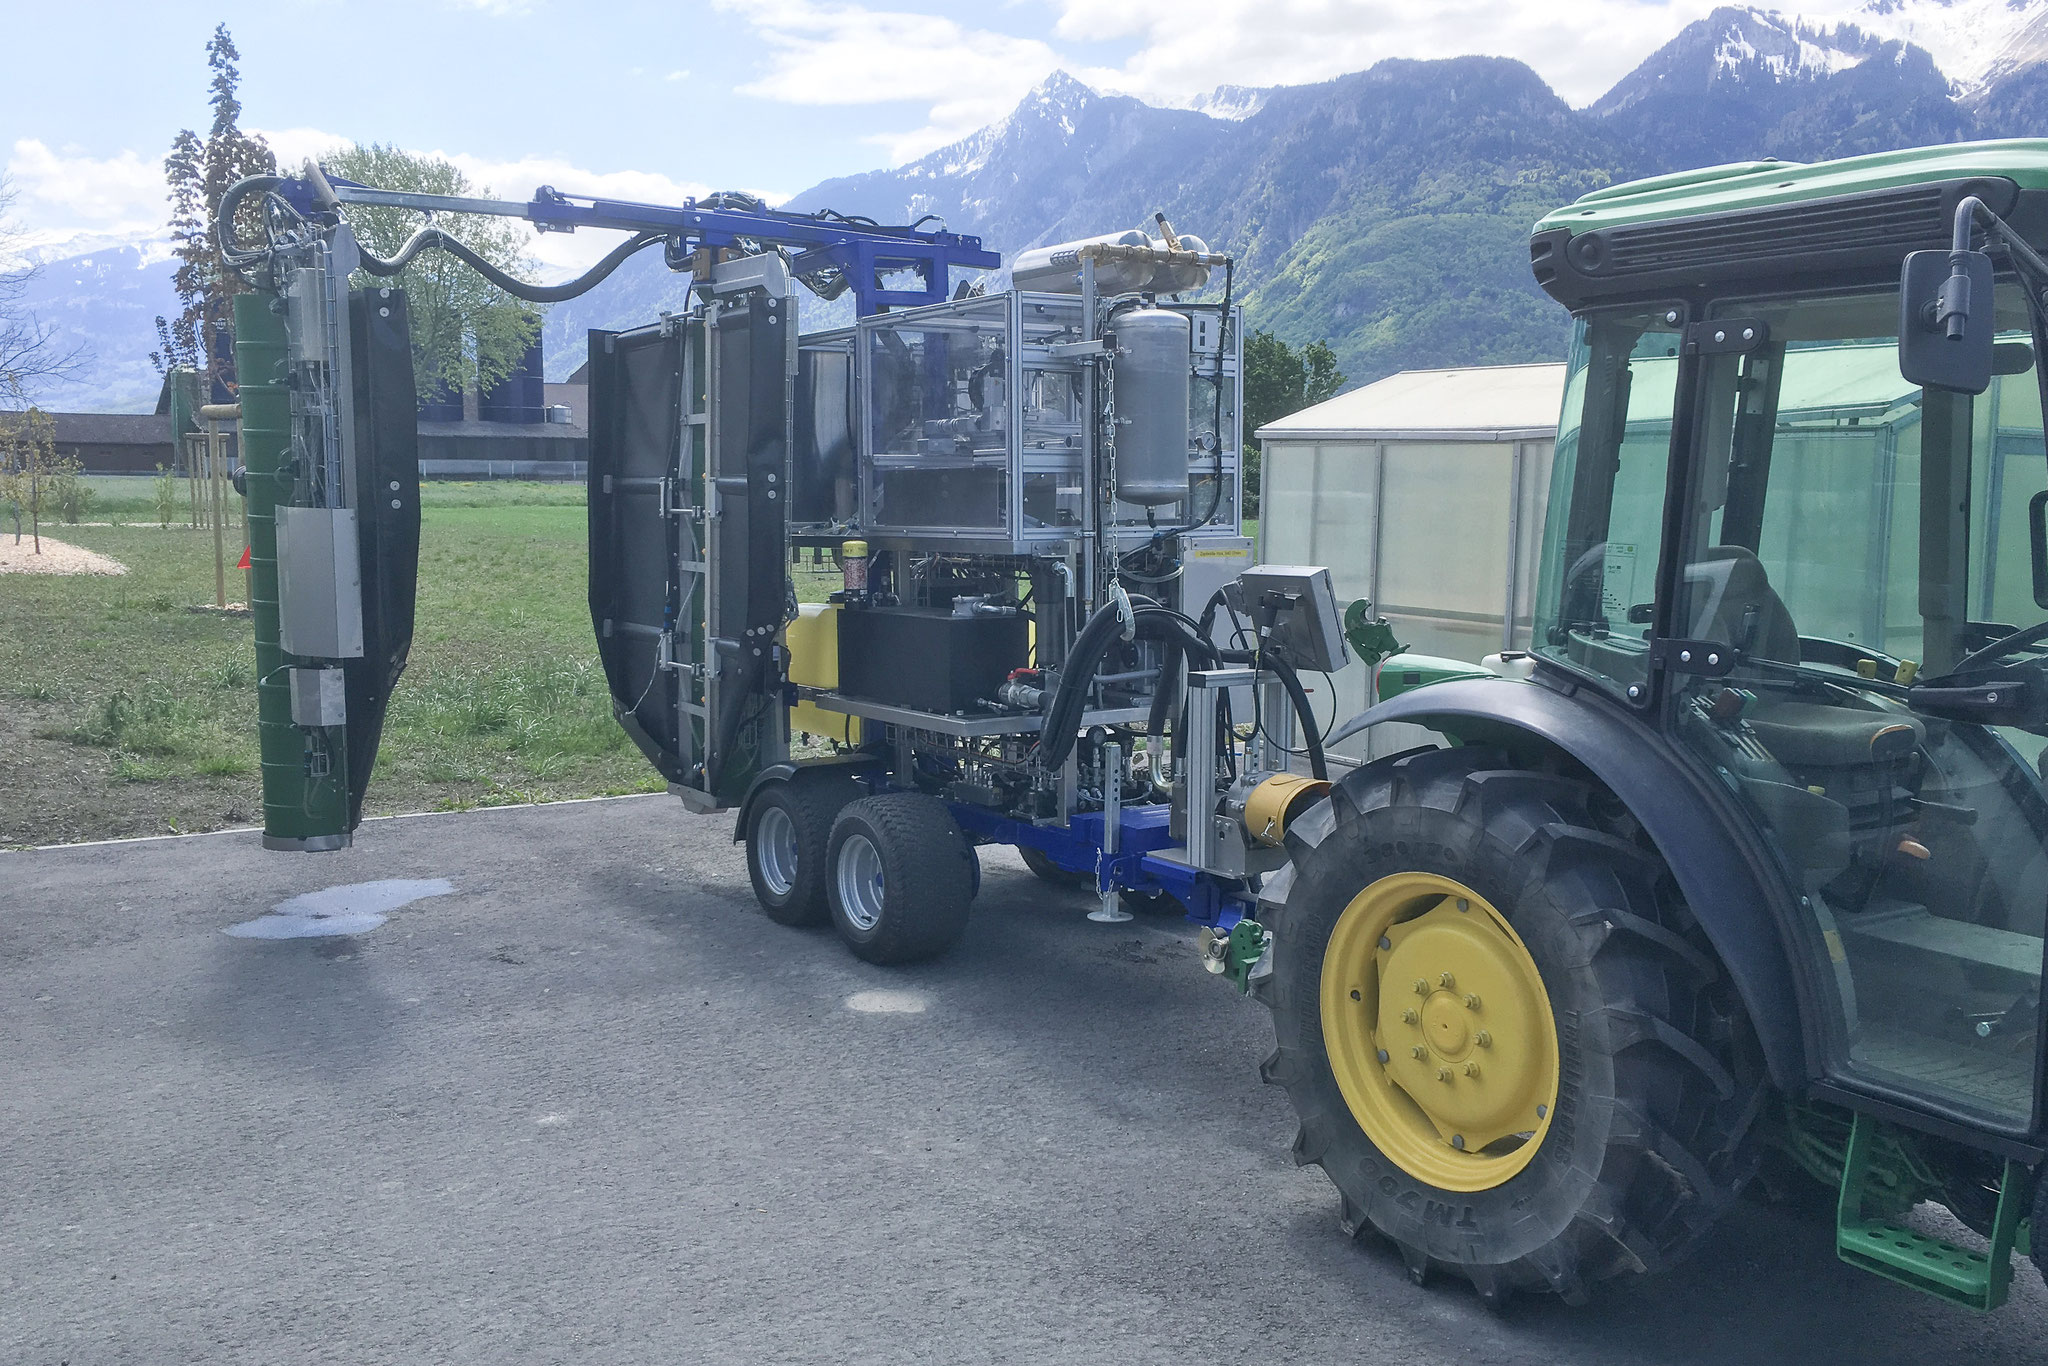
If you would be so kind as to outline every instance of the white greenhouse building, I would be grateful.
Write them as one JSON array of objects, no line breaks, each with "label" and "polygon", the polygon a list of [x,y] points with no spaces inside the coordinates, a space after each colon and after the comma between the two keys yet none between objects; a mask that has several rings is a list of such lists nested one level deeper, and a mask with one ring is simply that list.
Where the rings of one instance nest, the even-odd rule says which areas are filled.
[{"label": "white greenhouse building", "polygon": [[[1394,623],[1401,642],[1415,652],[1468,660],[1529,644],[1539,544],[1566,367],[1555,363],[1402,372],[1270,423],[1257,431],[1263,453],[1258,555],[1265,562],[1327,565],[1341,603],[1367,598]],[[1367,705],[1368,673],[1354,666],[1335,677],[1338,715],[1348,719]],[[1373,754],[1416,743],[1408,728],[1374,739]],[[1353,757],[1365,757],[1360,740],[1341,747]]]}]

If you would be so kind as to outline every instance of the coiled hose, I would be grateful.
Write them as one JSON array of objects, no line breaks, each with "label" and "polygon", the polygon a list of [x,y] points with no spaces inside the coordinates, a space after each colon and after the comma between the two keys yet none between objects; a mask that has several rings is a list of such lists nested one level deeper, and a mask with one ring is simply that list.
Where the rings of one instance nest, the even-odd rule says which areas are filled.
[{"label": "coiled hose", "polygon": [[[1327,780],[1326,761],[1313,710],[1293,667],[1282,657],[1250,651],[1220,650],[1186,618],[1148,598],[1131,598],[1137,637],[1160,640],[1167,652],[1148,722],[1149,734],[1162,736],[1167,716],[1174,713],[1182,658],[1201,665],[1238,664],[1267,668],[1279,678],[1302,725],[1312,774],[1319,780]],[[1049,767],[1061,766],[1077,742],[1080,721],[1092,681],[1104,653],[1121,628],[1116,604],[1106,604],[1090,617],[1066,658],[1061,678],[1041,731],[1040,754]]]}]

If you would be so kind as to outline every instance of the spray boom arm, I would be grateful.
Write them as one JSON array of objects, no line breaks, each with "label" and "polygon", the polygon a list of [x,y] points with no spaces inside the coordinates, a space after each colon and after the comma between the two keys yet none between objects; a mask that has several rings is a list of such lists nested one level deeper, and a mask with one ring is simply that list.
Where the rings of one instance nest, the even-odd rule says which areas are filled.
[{"label": "spray boom arm", "polygon": [[[795,277],[827,299],[851,289],[861,317],[892,307],[942,302],[951,296],[953,268],[993,269],[1001,262],[977,237],[924,226],[929,218],[907,225],[887,225],[827,210],[806,214],[772,210],[752,195],[718,194],[672,207],[565,194],[543,185],[525,202],[379,189],[328,176],[309,160],[298,177],[249,177],[226,192],[218,215],[224,255],[232,262],[255,260],[263,251],[231,241],[238,203],[250,192],[271,193],[304,219],[339,219],[349,204],[411,209],[424,213],[478,214],[523,219],[543,232],[573,232],[582,227],[633,233],[585,276],[558,286],[534,286],[505,274],[438,229],[426,226],[388,261],[364,253],[361,265],[373,274],[392,275],[423,249],[449,250],[513,296],[542,304],[571,298],[596,285],[629,255],[660,242],[670,269],[689,270],[699,250],[781,251]],[[889,288],[885,277],[914,271],[918,288]]]}]

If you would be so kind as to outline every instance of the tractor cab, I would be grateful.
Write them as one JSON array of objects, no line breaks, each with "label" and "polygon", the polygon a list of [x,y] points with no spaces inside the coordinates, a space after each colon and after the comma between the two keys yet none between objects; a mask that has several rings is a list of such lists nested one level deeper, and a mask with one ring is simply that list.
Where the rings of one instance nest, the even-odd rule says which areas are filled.
[{"label": "tractor cab", "polygon": [[1831,1072],[2013,1134],[2035,1129],[2038,1103],[2037,1026],[2048,888],[2048,812],[2040,777],[2048,671],[2041,602],[2044,459],[2039,317],[2019,279],[2004,275],[1988,301],[1995,372],[1980,395],[1914,383],[1900,372],[1901,282],[1780,290],[1742,279],[1661,302],[1585,310],[1577,320],[1544,545],[1535,655],[1641,715],[1735,802],[1794,894],[1800,952],[1827,1007],[1813,1024]]}]

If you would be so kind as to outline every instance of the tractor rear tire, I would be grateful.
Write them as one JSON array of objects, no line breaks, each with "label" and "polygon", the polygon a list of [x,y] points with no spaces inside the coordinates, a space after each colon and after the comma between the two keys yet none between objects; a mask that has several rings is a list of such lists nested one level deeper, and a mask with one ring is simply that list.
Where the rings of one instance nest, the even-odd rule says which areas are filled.
[{"label": "tractor rear tire", "polygon": [[2035,1196],[2031,1211],[2031,1227],[2034,1231],[2031,1240],[2030,1254],[2045,1282],[2048,1282],[2048,1168],[2037,1169]]},{"label": "tractor rear tire", "polygon": [[828,895],[832,925],[856,956],[877,964],[905,963],[937,956],[953,946],[965,929],[975,885],[975,854],[943,802],[917,793],[889,793],[852,802],[839,813],[830,835]]},{"label": "tractor rear tire", "polygon": [[[1342,1226],[1354,1236],[1369,1225],[1394,1241],[1418,1284],[1437,1268],[1468,1278],[1494,1308],[1519,1291],[1551,1292],[1578,1303],[1593,1282],[1664,1268],[1683,1255],[1727,1207],[1755,1168],[1754,1120],[1762,1078],[1749,1028],[1708,945],[1655,852],[1621,835],[1629,821],[1588,782],[1512,767],[1505,754],[1472,747],[1411,752],[1359,768],[1289,832],[1295,867],[1261,912],[1275,936],[1269,970],[1253,974],[1255,991],[1272,1010],[1278,1047],[1261,1074],[1287,1091],[1300,1121],[1295,1160],[1320,1165],[1340,1192]],[[1469,981],[1508,963],[1520,988],[1481,1000],[1412,957],[1429,933],[1468,933],[1483,922],[1476,952],[1430,950]],[[1468,1153],[1455,1107],[1481,1095],[1509,1098]],[[1518,1079],[1510,1036],[1538,1041],[1526,1068],[1555,1100]],[[1333,1067],[1332,1036],[1346,1059],[1354,1105]],[[1338,931],[1347,914],[1363,907],[1381,916]],[[1376,963],[1395,979],[1379,993]]]},{"label": "tractor rear tire", "polygon": [[861,788],[842,773],[800,770],[789,779],[770,784],[757,794],[749,813],[745,837],[747,870],[758,902],[771,920],[794,928],[821,925],[827,919],[828,844],[834,821],[841,808],[860,795]]}]

